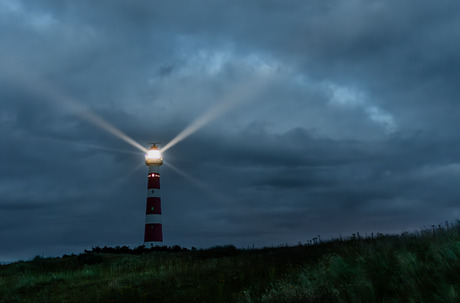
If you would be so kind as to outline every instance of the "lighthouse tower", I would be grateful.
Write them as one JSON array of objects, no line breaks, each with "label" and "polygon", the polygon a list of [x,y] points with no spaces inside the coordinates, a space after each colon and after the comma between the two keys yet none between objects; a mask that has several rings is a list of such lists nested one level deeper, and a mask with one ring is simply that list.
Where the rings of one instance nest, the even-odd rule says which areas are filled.
[{"label": "lighthouse tower", "polygon": [[148,185],[146,209],[145,233],[144,236],[144,246],[150,246],[163,241],[162,230],[161,209],[160,186],[160,176],[159,169],[163,162],[163,158],[161,153],[155,143],[154,143],[145,156],[145,162],[149,169],[148,174]]}]

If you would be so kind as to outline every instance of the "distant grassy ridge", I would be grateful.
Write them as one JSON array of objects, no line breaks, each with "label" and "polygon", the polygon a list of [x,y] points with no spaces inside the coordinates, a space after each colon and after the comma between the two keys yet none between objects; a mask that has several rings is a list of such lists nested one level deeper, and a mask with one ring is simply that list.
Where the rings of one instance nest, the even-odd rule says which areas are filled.
[{"label": "distant grassy ridge", "polygon": [[298,246],[242,250],[229,245],[202,250],[187,250],[178,246],[130,249],[126,247],[108,248],[95,248],[82,254],[52,258],[37,257],[30,261],[23,261],[0,266],[0,302],[190,302],[460,302],[460,223],[447,223],[414,233],[404,233],[400,235],[384,235],[362,238],[355,235],[351,238]]}]

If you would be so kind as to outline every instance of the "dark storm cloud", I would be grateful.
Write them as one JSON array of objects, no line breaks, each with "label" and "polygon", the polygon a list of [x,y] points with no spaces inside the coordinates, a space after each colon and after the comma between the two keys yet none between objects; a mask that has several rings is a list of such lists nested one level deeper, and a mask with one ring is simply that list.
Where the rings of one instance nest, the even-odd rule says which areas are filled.
[{"label": "dark storm cloud", "polygon": [[[34,1],[0,0],[0,139],[2,143],[0,150],[0,242],[9,244],[0,250],[0,261],[31,257],[36,254],[71,253],[96,245],[139,245],[142,241],[145,200],[145,170],[141,152],[85,119],[85,112],[94,113],[145,146],[154,139],[165,144],[206,111],[225,102],[237,103],[165,153],[166,163],[162,168],[163,228],[168,244],[203,246],[232,243],[238,246],[304,242],[319,234],[325,237],[355,232],[400,231],[458,218],[460,191],[456,185],[460,174],[459,106],[460,46],[459,4],[455,1],[265,1],[261,2],[225,1]],[[65,102],[66,97],[80,105],[76,109]]]}]

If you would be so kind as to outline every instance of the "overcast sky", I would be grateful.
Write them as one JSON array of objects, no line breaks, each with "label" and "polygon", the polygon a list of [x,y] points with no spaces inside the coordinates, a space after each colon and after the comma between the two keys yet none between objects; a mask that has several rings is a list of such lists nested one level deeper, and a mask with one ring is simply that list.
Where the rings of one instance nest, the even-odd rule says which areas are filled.
[{"label": "overcast sky", "polygon": [[106,122],[147,148],[152,140],[166,144],[189,125],[203,126],[164,152],[166,164],[161,167],[163,228],[165,245],[205,247],[228,244],[240,247],[304,243],[320,234],[323,239],[356,233],[409,231],[460,218],[460,1],[406,0],[258,1],[236,0],[157,1],[125,0],[73,1],[51,0],[0,0],[0,261],[79,252],[94,246],[142,245],[144,230],[147,172],[142,152],[103,127]]}]

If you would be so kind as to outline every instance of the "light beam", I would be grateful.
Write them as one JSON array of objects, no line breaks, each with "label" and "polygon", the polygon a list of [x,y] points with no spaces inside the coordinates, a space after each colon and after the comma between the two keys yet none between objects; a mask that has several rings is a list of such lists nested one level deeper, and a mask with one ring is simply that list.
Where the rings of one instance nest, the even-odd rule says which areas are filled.
[{"label": "light beam", "polygon": [[72,98],[66,95],[61,91],[53,86],[48,82],[35,76],[28,72],[21,72],[21,69],[13,66],[6,66],[8,71],[17,79],[28,87],[28,88],[44,97],[48,100],[68,107],[75,115],[79,116],[88,122],[104,130],[138,149],[144,153],[146,153],[147,149],[111,124],[106,121],[89,110]]},{"label": "light beam", "polygon": [[213,107],[212,107],[199,117],[183,130],[160,150],[164,152],[189,136],[207,124],[226,113],[238,105],[250,101],[252,97],[264,87],[267,82],[267,79],[257,79],[257,80],[241,83],[231,90],[233,91],[222,98],[224,99]]}]

